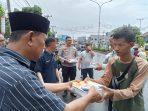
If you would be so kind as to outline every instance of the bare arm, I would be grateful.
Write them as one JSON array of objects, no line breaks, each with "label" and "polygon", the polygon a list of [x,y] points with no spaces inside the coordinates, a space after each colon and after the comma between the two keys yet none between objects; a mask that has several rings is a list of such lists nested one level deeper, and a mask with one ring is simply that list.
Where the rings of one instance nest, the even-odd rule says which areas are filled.
[{"label": "bare arm", "polygon": [[80,71],[81,67],[80,69],[80,64],[82,60],[81,56],[79,59],[78,57],[78,68]]},{"label": "bare arm", "polygon": [[68,104],[66,106],[64,111],[84,111],[86,107],[87,107],[90,102],[91,97],[89,96],[85,96],[81,98],[71,102]]},{"label": "bare arm", "polygon": [[95,52],[91,50],[90,52],[92,59],[95,55]]},{"label": "bare arm", "polygon": [[56,67],[56,77],[57,77],[59,82],[61,82],[61,78],[60,73]]},{"label": "bare arm", "polygon": [[108,87],[111,81],[112,77],[111,71],[110,68],[111,70],[110,66],[111,68],[111,63],[108,63],[104,72],[104,74],[101,78],[93,80],[91,81],[93,81],[106,86]]},{"label": "bare arm", "polygon": [[87,95],[84,96],[78,99],[73,101],[66,105],[65,110],[63,111],[84,111],[85,109],[89,104],[89,103],[94,102],[100,101],[102,99],[98,92],[96,92],[94,88],[90,88],[90,89]]},{"label": "bare arm", "polygon": [[66,82],[68,83],[44,83],[45,88],[50,91],[55,93],[60,92],[65,90],[69,90],[71,88],[72,84],[71,82]]},{"label": "bare arm", "polygon": [[71,82],[63,83],[44,83],[42,76],[40,72],[38,72],[37,75],[39,79],[39,80],[46,89],[50,91],[55,93],[60,92],[65,90],[69,90],[72,85],[72,83]]},{"label": "bare arm", "polygon": [[39,78],[39,82],[40,81],[42,85],[44,85],[44,81],[40,72],[37,72],[37,77]]}]

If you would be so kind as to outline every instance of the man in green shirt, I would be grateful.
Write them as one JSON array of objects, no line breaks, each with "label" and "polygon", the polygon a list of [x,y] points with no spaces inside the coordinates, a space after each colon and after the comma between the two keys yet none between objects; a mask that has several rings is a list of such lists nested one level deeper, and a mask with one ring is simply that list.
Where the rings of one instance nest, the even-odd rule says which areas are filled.
[{"label": "man in green shirt", "polygon": [[130,50],[134,45],[135,39],[135,35],[131,27],[119,27],[112,35],[112,36],[114,40],[114,49],[116,52],[117,56],[111,59],[108,63],[104,74],[100,79],[94,80],[93,81],[97,82],[97,83],[105,85],[103,88],[104,92],[104,99],[109,99],[113,102],[110,105],[109,111],[144,111],[144,102],[142,90],[143,90],[144,84],[147,79],[148,73],[148,62],[138,57],[133,57],[130,52]]}]

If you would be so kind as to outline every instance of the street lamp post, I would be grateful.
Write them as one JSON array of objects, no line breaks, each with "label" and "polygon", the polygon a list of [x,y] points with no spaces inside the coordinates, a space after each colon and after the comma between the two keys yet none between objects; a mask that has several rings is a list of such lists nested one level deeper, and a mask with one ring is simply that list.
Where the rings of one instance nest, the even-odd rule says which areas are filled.
[{"label": "street lamp post", "polygon": [[139,28],[141,32],[141,28],[142,20],[143,22],[144,18],[139,18],[136,20],[139,20],[139,24],[140,22],[139,27]]},{"label": "street lamp post", "polygon": [[112,1],[112,0],[107,1],[101,4],[100,4],[97,2],[93,0],[89,0],[92,2],[96,3],[99,7],[99,23],[98,30],[98,34],[99,46],[101,42],[100,33],[101,20],[101,10],[103,5]]}]

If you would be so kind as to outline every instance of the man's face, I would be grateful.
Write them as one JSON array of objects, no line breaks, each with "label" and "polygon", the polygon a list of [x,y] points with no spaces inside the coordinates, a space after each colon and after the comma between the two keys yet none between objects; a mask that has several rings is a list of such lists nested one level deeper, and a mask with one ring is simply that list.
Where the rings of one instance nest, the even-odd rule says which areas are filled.
[{"label": "man's face", "polygon": [[72,38],[67,38],[66,43],[69,47],[70,46],[72,45]]},{"label": "man's face", "polygon": [[113,45],[114,49],[119,57],[121,57],[125,56],[130,53],[130,49],[133,45],[135,43],[131,42],[128,42],[124,39],[114,39],[114,43],[113,41],[114,45],[114,47]]},{"label": "man's face", "polygon": [[39,57],[43,51],[45,47],[45,40],[47,36],[45,34],[41,33],[42,34],[34,35],[36,36],[32,38],[32,45],[30,51],[30,53],[32,57],[31,56],[32,60],[38,60],[39,58]]},{"label": "man's face", "polygon": [[91,46],[86,46],[86,51],[91,51]]},{"label": "man's face", "polygon": [[49,46],[47,47],[47,51],[48,49],[53,52],[54,52],[56,48],[56,42],[51,42]]}]

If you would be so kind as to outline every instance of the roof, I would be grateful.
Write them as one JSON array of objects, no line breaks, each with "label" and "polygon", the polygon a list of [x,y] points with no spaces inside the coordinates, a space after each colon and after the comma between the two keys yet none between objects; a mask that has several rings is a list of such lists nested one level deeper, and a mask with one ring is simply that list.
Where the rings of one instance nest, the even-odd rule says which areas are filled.
[{"label": "roof", "polygon": [[148,32],[147,32],[143,34],[143,38],[144,37],[148,36]]}]

